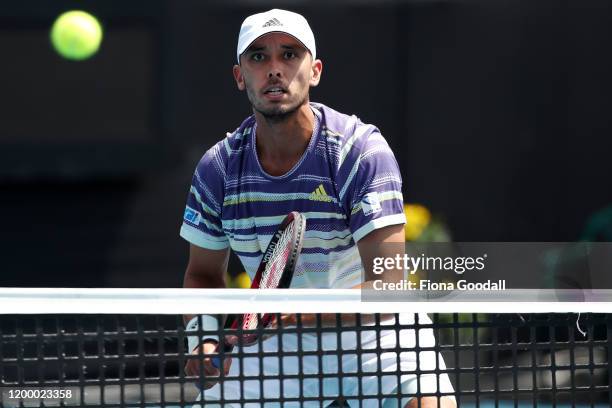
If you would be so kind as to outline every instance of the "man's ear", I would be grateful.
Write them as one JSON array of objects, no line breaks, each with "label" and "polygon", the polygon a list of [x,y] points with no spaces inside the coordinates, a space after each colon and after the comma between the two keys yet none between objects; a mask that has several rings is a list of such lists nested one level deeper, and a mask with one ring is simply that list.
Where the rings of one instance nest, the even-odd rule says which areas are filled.
[{"label": "man's ear", "polygon": [[323,66],[322,61],[318,59],[312,62],[312,73],[310,81],[310,85],[311,87],[315,87],[319,84],[322,72]]},{"label": "man's ear", "polygon": [[242,91],[245,90],[245,84],[244,79],[240,65],[234,65],[233,68],[233,75],[237,85],[238,89]]}]

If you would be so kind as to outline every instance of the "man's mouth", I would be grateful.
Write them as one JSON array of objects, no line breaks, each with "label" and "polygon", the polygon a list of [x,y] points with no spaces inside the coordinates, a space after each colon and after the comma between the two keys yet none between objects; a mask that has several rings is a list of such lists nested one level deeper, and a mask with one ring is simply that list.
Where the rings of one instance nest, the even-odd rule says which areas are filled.
[{"label": "man's mouth", "polygon": [[283,87],[277,86],[273,86],[275,87],[270,87],[265,90],[264,93],[264,94],[275,95],[280,95],[286,93],[286,91]]}]

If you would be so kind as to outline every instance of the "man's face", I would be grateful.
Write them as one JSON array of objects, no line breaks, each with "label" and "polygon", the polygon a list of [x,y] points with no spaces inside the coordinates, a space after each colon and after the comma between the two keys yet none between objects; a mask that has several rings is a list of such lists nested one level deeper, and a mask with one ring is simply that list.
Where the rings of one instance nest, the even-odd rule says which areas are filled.
[{"label": "man's face", "polygon": [[282,33],[269,33],[255,40],[250,46],[240,57],[241,65],[235,65],[233,70],[238,89],[247,91],[247,95],[254,109],[265,117],[280,119],[285,118],[309,101],[309,87],[318,85],[322,68],[322,64],[320,60],[313,61],[310,53],[301,43],[292,36]]}]

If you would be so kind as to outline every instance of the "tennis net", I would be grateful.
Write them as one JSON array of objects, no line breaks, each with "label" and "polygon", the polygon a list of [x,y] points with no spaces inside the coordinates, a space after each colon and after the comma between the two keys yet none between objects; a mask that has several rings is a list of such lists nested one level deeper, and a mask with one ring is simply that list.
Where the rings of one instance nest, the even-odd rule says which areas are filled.
[{"label": "tennis net", "polygon": [[[609,407],[612,400],[610,361],[612,357],[612,315],[600,313],[568,313],[566,309],[557,313],[525,313],[531,306],[512,305],[512,313],[504,313],[501,305],[480,304],[477,309],[495,311],[489,314],[475,313],[474,306],[364,303],[354,291],[330,291],[320,292],[287,290],[266,295],[246,290],[222,291],[58,290],[0,290],[0,352],[1,406],[158,407],[270,407],[274,406],[398,407],[413,401],[417,406],[432,403],[442,406],[452,400],[458,407]],[[222,362],[232,358],[230,371],[215,378],[205,373],[202,351],[188,352],[185,339],[195,332],[186,332],[182,315],[207,312],[222,313],[275,312],[281,323],[271,328],[258,329],[264,340],[220,354]],[[219,329],[213,331],[199,330],[197,336],[223,336],[239,334],[237,330]],[[197,375],[185,375],[184,366],[194,360],[199,368]],[[423,313],[431,309],[446,308],[449,313]],[[284,325],[282,314],[298,314]]]}]

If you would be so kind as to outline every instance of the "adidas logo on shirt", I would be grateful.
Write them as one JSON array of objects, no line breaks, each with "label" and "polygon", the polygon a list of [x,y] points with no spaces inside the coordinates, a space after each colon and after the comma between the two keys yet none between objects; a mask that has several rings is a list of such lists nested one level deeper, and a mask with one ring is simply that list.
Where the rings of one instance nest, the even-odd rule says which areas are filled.
[{"label": "adidas logo on shirt", "polygon": [[328,196],[324,188],[323,184],[321,184],[311,193],[310,198],[310,200],[317,201],[331,202],[332,201],[331,197]]},{"label": "adidas logo on shirt", "polygon": [[262,27],[279,26],[283,26],[283,25],[278,19],[274,18],[265,23]]}]

